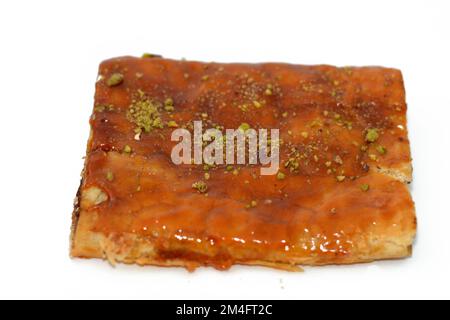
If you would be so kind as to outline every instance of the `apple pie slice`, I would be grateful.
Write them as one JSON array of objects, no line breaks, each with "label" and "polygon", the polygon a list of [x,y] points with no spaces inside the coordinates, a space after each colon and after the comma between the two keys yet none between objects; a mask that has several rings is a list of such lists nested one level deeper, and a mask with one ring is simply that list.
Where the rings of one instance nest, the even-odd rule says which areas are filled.
[{"label": "apple pie slice", "polygon": [[[412,179],[410,148],[407,134],[405,92],[400,70],[378,67],[336,67],[324,65],[310,66],[275,63],[251,64],[227,64],[172,60],[146,54],[142,58],[122,57],[105,61],[100,65],[85,164],[74,210],[71,243],[71,257],[106,259],[112,263],[134,263],[142,265],[179,266],[192,270],[200,266],[211,266],[223,270],[235,264],[258,265],[294,270],[303,265],[347,264],[410,256],[416,229],[415,208],[407,185]],[[172,133],[178,128],[194,134],[194,121],[201,121],[204,129],[279,129],[279,168],[274,175],[262,175],[260,164],[222,164],[174,163],[171,154],[178,141],[172,141]]]}]

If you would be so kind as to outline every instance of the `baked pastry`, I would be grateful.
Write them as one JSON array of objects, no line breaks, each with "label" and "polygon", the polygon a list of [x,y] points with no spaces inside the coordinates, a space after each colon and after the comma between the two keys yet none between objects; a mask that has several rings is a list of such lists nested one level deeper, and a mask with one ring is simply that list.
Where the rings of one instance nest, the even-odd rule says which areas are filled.
[{"label": "baked pastry", "polygon": [[[72,257],[108,259],[113,264],[117,262],[164,266],[183,266],[190,270],[203,265],[225,270],[234,264],[259,265],[298,271],[300,265],[346,264],[409,257],[416,230],[415,208],[407,185],[412,179],[410,149],[407,135],[405,93],[400,70],[378,67],[359,67],[307,66],[275,63],[253,64],[226,64],[171,60],[145,54],[142,58],[122,57],[104,61],[100,66],[85,165],[74,209],[70,251]],[[196,120],[202,121],[203,128],[229,129],[279,129],[279,170],[273,175],[261,175],[261,164],[175,164],[171,157],[176,141],[171,141],[175,128],[193,132]]]}]

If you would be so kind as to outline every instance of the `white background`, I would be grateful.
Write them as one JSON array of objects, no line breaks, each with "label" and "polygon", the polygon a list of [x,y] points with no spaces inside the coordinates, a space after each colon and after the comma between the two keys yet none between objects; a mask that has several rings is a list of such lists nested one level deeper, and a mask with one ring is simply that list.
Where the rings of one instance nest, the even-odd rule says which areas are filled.
[{"label": "white background", "polygon": [[[293,298],[450,298],[450,173],[450,1],[263,1],[228,0],[224,1],[111,1],[0,1],[0,171],[0,298],[235,298]],[[235,267],[224,273],[206,267],[191,274],[182,269],[123,266],[113,268],[101,261],[71,260],[68,255],[72,204],[78,186],[89,129],[88,120],[92,107],[98,65],[101,60],[120,55],[140,55],[144,52],[160,53],[166,57],[227,62],[279,61],[304,64],[379,65],[399,68],[403,71],[407,93],[409,125],[415,169],[412,190],[417,207],[419,231],[412,259],[352,266],[307,268],[305,273],[292,273],[256,267]]]}]

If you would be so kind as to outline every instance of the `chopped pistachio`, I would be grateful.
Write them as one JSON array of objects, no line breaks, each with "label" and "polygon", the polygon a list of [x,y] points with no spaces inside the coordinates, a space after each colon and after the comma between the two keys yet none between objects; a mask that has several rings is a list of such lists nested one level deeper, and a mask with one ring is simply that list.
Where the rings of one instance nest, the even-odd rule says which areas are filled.
[{"label": "chopped pistachio", "polygon": [[261,108],[262,106],[262,105],[259,101],[253,100],[253,105],[257,108]]},{"label": "chopped pistachio", "polygon": [[107,85],[110,87],[116,86],[122,83],[124,78],[124,76],[120,73],[114,73],[108,78],[107,83]]},{"label": "chopped pistachio", "polygon": [[309,135],[308,132],[302,132],[301,134],[303,138],[308,138]]},{"label": "chopped pistachio", "polygon": [[342,182],[347,178],[345,176],[341,175],[339,176],[336,177],[336,178],[338,182]]},{"label": "chopped pistachio", "polygon": [[234,169],[232,165],[228,165],[226,168],[227,171],[232,171]]},{"label": "chopped pistachio", "polygon": [[112,181],[114,178],[114,176],[112,172],[110,171],[109,170],[106,174],[106,178],[108,181]]},{"label": "chopped pistachio", "polygon": [[248,105],[244,104],[240,105],[237,107],[243,111],[243,112],[247,112],[248,110]]},{"label": "chopped pistachio", "polygon": [[158,128],[162,129],[164,126],[162,121],[161,118],[157,117],[159,118],[154,119],[153,122],[153,126],[154,128]]},{"label": "chopped pistachio", "polygon": [[209,76],[207,75],[203,75],[205,76],[202,76],[201,80],[203,81],[207,81],[209,78]]},{"label": "chopped pistachio", "polygon": [[170,98],[167,98],[164,102],[165,106],[173,106],[174,104],[173,99],[169,97]]},{"label": "chopped pistachio", "polygon": [[361,191],[365,192],[369,191],[370,187],[368,184],[362,184],[360,187]]},{"label": "chopped pistachio", "polygon": [[386,154],[387,149],[383,146],[379,145],[379,147],[378,145],[376,149],[378,152],[379,153],[383,155]]},{"label": "chopped pistachio", "polygon": [[175,121],[171,120],[172,121],[168,121],[167,126],[170,128],[177,128],[178,126],[178,125]]},{"label": "chopped pistachio", "polygon": [[205,171],[204,176],[205,180],[209,180],[210,178],[210,173],[206,172]]},{"label": "chopped pistachio", "polygon": [[125,145],[124,149],[123,150],[124,153],[131,153],[132,151],[131,147],[129,145]]},{"label": "chopped pistachio", "polygon": [[282,115],[283,118],[287,118],[288,116],[288,112],[283,112]]},{"label": "chopped pistachio", "polygon": [[265,93],[265,95],[269,96],[273,94],[272,90],[269,88],[267,88],[264,93]]},{"label": "chopped pistachio", "polygon": [[256,200],[253,200],[248,204],[246,206],[247,209],[253,208],[257,206],[257,202]]},{"label": "chopped pistachio", "polygon": [[319,119],[317,119],[313,120],[310,124],[310,125],[312,128],[317,127],[321,127],[323,126],[323,122]]},{"label": "chopped pistachio", "polygon": [[160,57],[162,56],[150,53],[144,53],[142,56],[142,58],[151,58]]},{"label": "chopped pistachio", "polygon": [[368,129],[365,137],[366,141],[373,143],[373,142],[377,141],[379,137],[378,130],[376,129]]},{"label": "chopped pistachio", "polygon": [[94,107],[94,111],[97,112],[112,111],[114,110],[114,106],[110,104],[99,104]]},{"label": "chopped pistachio", "polygon": [[192,184],[192,188],[197,190],[200,193],[204,193],[206,192],[208,188],[205,182],[201,181],[199,181]]},{"label": "chopped pistachio", "polygon": [[378,159],[376,155],[374,154],[369,154],[369,158],[374,161],[376,161]]},{"label": "chopped pistachio", "polygon": [[282,180],[285,179],[286,175],[282,172],[280,170],[277,174],[277,178],[278,180]]},{"label": "chopped pistachio", "polygon": [[243,123],[239,126],[239,130],[240,130],[244,132],[246,132],[249,128],[250,130],[250,125],[247,123]]},{"label": "chopped pistachio", "polygon": [[158,104],[145,97],[146,96],[140,93],[140,98],[132,103],[129,108],[127,115],[128,120],[136,124],[137,126],[136,130],[148,132],[153,128],[162,128],[163,124],[158,109]]},{"label": "chopped pistachio", "polygon": [[169,105],[165,105],[164,108],[165,111],[169,112],[173,112],[174,110],[174,106]]},{"label": "chopped pistachio", "polygon": [[285,168],[289,168],[290,172],[296,172],[300,165],[297,159],[295,158],[290,158],[284,163]]},{"label": "chopped pistachio", "polygon": [[238,169],[234,169],[232,173],[232,174],[236,176],[237,175],[239,174],[239,170]]}]

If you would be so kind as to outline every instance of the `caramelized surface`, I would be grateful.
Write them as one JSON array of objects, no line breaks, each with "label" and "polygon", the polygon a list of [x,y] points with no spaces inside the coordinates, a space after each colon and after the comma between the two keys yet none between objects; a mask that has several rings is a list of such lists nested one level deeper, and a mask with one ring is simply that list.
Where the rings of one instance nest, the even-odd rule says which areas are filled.
[{"label": "caramelized surface", "polygon": [[[414,206],[405,183],[383,173],[379,169],[396,170],[410,181],[410,155],[406,127],[406,108],[402,76],[398,70],[375,67],[355,68],[337,68],[329,66],[303,66],[283,64],[223,64],[176,61],[159,58],[139,58],[126,57],[109,60],[101,64],[96,88],[95,107],[91,122],[92,129],[81,190],[80,216],[72,251],[75,256],[90,256],[81,231],[112,236],[134,234],[151,242],[156,254],[153,261],[186,260],[186,266],[211,265],[224,269],[235,263],[248,263],[255,261],[322,264],[367,261],[373,259],[398,257],[403,254],[382,255],[387,244],[400,240],[399,246],[410,246],[415,228]],[[173,128],[168,128],[169,120],[191,131],[193,120],[203,120],[203,128],[237,128],[245,122],[252,128],[279,128],[281,141],[280,158],[280,171],[284,173],[284,180],[274,176],[260,176],[259,166],[249,165],[219,166],[205,169],[203,165],[173,165],[170,156],[174,144],[170,138]],[[157,107],[158,120],[162,124],[140,133],[129,107],[142,100],[149,101]],[[94,186],[107,196],[96,202],[82,196]],[[207,193],[200,193],[191,186],[198,181],[204,181],[208,187]],[[123,81],[112,86],[107,84],[112,74],[123,74]],[[374,129],[379,133],[374,142],[367,141],[367,132]]]}]

